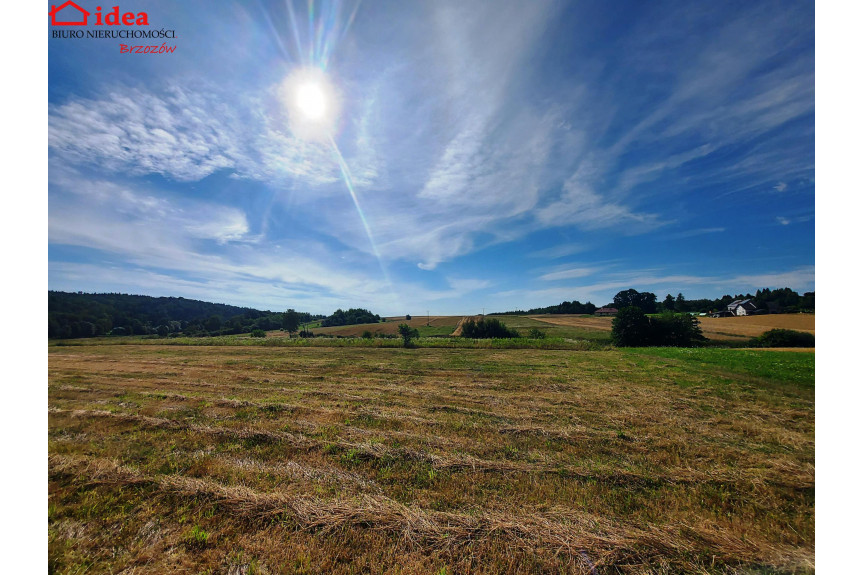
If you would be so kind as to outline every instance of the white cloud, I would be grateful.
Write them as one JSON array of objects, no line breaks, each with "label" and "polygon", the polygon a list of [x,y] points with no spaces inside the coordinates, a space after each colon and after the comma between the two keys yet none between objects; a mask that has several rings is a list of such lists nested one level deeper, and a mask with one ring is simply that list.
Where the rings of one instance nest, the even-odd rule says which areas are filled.
[{"label": "white cloud", "polygon": [[599,268],[591,268],[583,267],[581,268],[573,268],[549,273],[539,276],[539,279],[545,281],[555,281],[567,279],[573,279],[593,275]]},{"label": "white cloud", "polygon": [[161,94],[132,89],[121,92],[112,92],[98,100],[72,98],[62,105],[49,105],[49,148],[56,154],[74,163],[115,171],[129,171],[134,174],[158,173],[183,181],[198,180],[220,169],[233,168],[248,163],[236,130],[239,119],[217,98],[202,91],[194,92],[173,87]]},{"label": "white cloud", "polygon": [[556,259],[586,251],[588,247],[582,244],[565,243],[555,246],[531,252],[526,255],[533,258]]},{"label": "white cloud", "polygon": [[621,204],[605,200],[594,188],[595,182],[600,178],[597,167],[588,160],[564,183],[560,199],[535,211],[537,220],[547,226],[556,226],[577,224],[586,229],[594,229],[618,226],[625,224],[629,226],[631,231],[644,231],[662,225],[656,214],[634,212]]}]

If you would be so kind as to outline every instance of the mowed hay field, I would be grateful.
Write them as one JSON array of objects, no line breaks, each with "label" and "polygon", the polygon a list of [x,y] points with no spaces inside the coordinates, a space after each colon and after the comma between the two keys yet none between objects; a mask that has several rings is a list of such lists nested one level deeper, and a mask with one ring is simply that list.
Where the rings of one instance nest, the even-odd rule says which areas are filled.
[{"label": "mowed hay field", "polygon": [[603,351],[224,347],[153,345],[49,346],[49,571],[55,573],[753,573],[814,572],[814,355],[723,349]]},{"label": "mowed hay field", "polygon": [[[777,328],[815,333],[815,314],[773,314],[766,315],[721,318],[699,317],[703,334],[709,339],[718,340],[743,340],[758,336],[769,330]],[[611,332],[613,317],[600,317],[569,315],[530,315],[531,319],[555,325]]]},{"label": "mowed hay field", "polygon": [[[461,316],[412,316],[411,320],[407,320],[403,317],[396,317],[386,318],[386,322],[345,326],[319,327],[312,330],[316,335],[324,335],[350,337],[360,337],[366,330],[372,334],[398,335],[398,326],[403,323],[419,330],[422,336],[439,335],[450,335],[455,329],[457,324],[461,320]],[[268,335],[277,335],[288,336],[285,332],[273,332]]]}]

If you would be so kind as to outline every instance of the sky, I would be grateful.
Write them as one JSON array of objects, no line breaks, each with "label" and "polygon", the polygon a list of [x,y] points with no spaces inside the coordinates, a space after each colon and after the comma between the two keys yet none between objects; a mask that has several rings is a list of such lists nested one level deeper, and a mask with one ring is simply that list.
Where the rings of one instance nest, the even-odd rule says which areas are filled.
[{"label": "sky", "polygon": [[[779,287],[815,291],[815,15],[813,2],[724,2],[386,1],[170,2],[127,0],[119,12],[147,12],[148,26],[87,26],[52,26],[48,17],[48,289],[184,297],[278,311],[288,308],[330,315],[336,308],[364,307],[382,315],[459,314],[525,309],[575,300],[602,305],[627,288],[699,299]],[[296,88],[312,77],[326,97],[325,118],[314,123],[297,109]],[[53,38],[57,31],[173,31],[174,39]],[[120,44],[177,47],[171,52],[144,54],[123,52]],[[100,2],[81,0],[78,5],[94,14]]]}]

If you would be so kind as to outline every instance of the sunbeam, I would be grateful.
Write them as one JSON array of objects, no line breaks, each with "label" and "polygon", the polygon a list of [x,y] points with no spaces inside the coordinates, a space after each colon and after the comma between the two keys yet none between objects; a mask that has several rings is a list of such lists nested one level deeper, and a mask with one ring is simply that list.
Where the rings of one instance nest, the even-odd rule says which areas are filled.
[{"label": "sunbeam", "polygon": [[373,233],[356,194],[349,168],[342,155],[334,139],[331,136],[330,143],[333,151],[339,165],[343,180],[348,190],[363,226],[373,252],[378,262],[384,279],[393,297],[397,299],[392,283],[374,239]]},{"label": "sunbeam", "polygon": [[341,94],[327,70],[332,56],[340,40],[344,38],[356,18],[360,2],[355,3],[346,20],[342,17],[345,3],[340,0],[326,0],[321,2],[307,1],[307,38],[301,38],[299,19],[292,2],[288,0],[286,5],[290,29],[296,46],[297,56],[294,69],[281,84],[280,91],[281,99],[288,112],[291,131],[301,141],[328,143],[340,170],[341,176],[359,217],[373,253],[378,262],[383,277],[395,302],[399,300],[396,294],[379,250],[375,242],[373,232],[360,203],[349,168],[336,142],[336,130],[341,109]]}]

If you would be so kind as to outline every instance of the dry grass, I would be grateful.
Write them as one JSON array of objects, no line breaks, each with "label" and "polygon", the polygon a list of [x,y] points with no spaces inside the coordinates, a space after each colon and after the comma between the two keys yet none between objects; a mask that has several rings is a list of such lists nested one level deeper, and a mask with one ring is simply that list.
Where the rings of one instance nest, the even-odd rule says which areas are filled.
[{"label": "dry grass", "polygon": [[543,315],[533,315],[527,316],[528,318],[551,324],[610,332],[612,328],[612,317],[586,317],[579,315],[555,314],[545,314]]},{"label": "dry grass", "polygon": [[700,367],[695,370],[673,360],[620,353],[537,350],[492,350],[178,347],[166,346],[92,346],[51,348],[49,356],[49,556],[52,572],[199,573],[676,573],[811,572],[814,568],[814,393],[812,388]]},{"label": "dry grass", "polygon": [[[315,334],[349,337],[360,337],[366,330],[374,334],[398,335],[398,324],[407,323],[410,327],[419,328],[426,326],[443,328],[448,327],[455,328],[462,316],[412,316],[412,320],[405,320],[404,316],[399,317],[388,317],[384,323],[365,324],[317,328],[313,330]],[[286,336],[285,332],[273,332],[267,335],[274,336],[280,335]]]},{"label": "dry grass", "polygon": [[453,332],[452,335],[458,337],[462,336],[463,330],[463,324],[469,320],[473,320],[473,321],[477,322],[482,319],[482,316],[470,316],[468,317],[463,317],[459,319]]},{"label": "dry grass", "polygon": [[772,329],[780,328],[811,333],[815,334],[815,314],[774,314],[768,315],[722,318],[712,318],[708,317],[700,318],[702,329],[705,336],[711,339],[728,339],[728,335],[747,338],[756,337]]},{"label": "dry grass", "polygon": [[[768,315],[721,318],[699,317],[703,333],[708,339],[721,340],[738,340],[756,337],[772,329],[778,328],[815,333],[815,314],[774,314]],[[611,332],[613,317],[586,317],[571,315],[532,315],[528,318],[551,324],[586,329]]]}]

